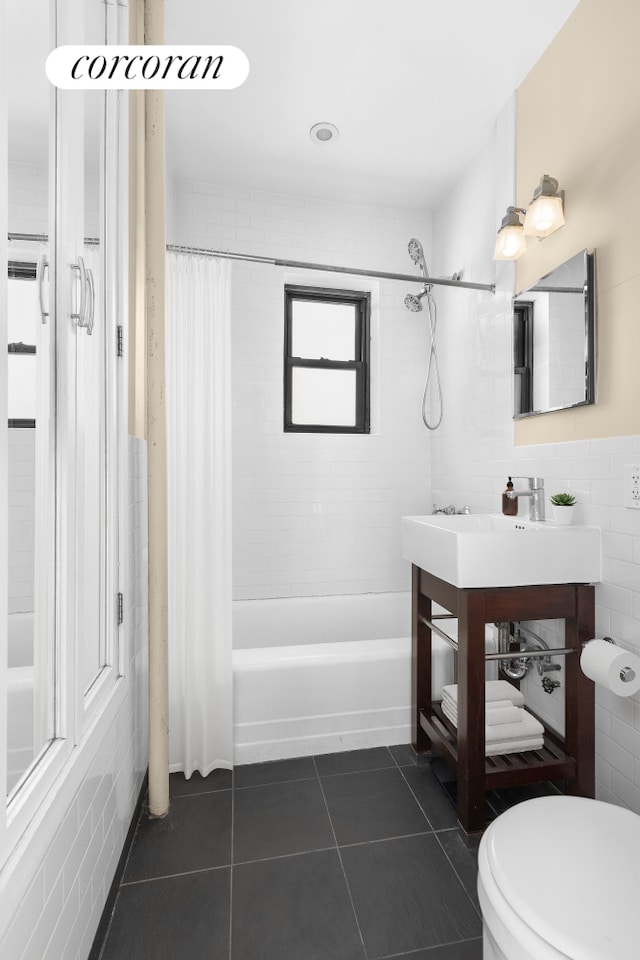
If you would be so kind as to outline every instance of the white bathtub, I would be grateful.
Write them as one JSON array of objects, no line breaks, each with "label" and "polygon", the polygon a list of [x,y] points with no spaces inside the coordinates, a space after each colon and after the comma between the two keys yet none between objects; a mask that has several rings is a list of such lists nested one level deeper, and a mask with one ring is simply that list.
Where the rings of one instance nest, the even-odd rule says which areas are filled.
[{"label": "white bathtub", "polygon": [[34,729],[34,718],[33,613],[13,613],[8,616],[8,662],[7,685],[7,790],[11,790],[31,763],[33,759]]},{"label": "white bathtub", "polygon": [[[409,592],[247,601],[233,603],[234,763],[239,764],[411,742],[411,604]],[[434,694],[453,679],[453,651],[434,634]]]}]

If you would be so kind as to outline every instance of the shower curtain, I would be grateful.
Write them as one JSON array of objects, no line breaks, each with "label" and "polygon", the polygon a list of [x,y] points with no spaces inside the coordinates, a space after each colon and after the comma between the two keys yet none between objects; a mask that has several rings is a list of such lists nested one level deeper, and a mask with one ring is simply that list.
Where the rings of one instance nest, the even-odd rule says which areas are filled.
[{"label": "shower curtain", "polygon": [[232,768],[231,564],[230,262],[196,255],[167,253],[166,351],[168,459],[169,643],[169,713],[171,770],[183,770],[188,779],[196,769],[204,776],[217,767]]}]

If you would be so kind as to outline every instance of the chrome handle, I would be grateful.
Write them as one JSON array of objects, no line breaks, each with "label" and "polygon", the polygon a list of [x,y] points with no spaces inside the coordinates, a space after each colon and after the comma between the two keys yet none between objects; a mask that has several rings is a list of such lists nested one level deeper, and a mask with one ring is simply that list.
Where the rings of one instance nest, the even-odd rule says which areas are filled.
[{"label": "chrome handle", "polygon": [[72,270],[79,272],[80,278],[80,303],[78,311],[71,313],[71,318],[77,321],[78,326],[87,327],[86,315],[87,295],[87,276],[83,258],[79,255],[77,264],[72,264]]},{"label": "chrome handle", "polygon": [[41,322],[46,325],[49,312],[45,310],[44,297],[44,279],[45,271],[48,272],[48,261],[46,255],[42,255],[38,264],[37,274],[38,278],[38,287],[39,307],[41,315]]},{"label": "chrome handle", "polygon": [[92,270],[89,268],[86,272],[87,288],[88,294],[87,298],[88,304],[88,314],[86,322],[87,334],[91,335],[94,327],[95,313],[95,288],[93,274]]}]

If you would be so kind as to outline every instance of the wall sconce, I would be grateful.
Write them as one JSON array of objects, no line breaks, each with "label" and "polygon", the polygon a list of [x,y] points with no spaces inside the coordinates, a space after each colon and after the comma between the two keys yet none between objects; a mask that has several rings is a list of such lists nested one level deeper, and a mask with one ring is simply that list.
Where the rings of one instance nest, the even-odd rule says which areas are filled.
[{"label": "wall sconce", "polygon": [[527,246],[522,222],[519,215],[527,212],[521,208],[509,206],[497,235],[493,260],[516,260],[526,252]]},{"label": "wall sconce", "polygon": [[[544,174],[527,209],[510,206],[498,232],[493,260],[515,260],[525,253],[527,248],[525,236],[535,236],[541,239],[551,234],[564,225],[564,191],[558,191],[558,180]],[[520,215],[525,215],[524,225],[520,219]]]}]

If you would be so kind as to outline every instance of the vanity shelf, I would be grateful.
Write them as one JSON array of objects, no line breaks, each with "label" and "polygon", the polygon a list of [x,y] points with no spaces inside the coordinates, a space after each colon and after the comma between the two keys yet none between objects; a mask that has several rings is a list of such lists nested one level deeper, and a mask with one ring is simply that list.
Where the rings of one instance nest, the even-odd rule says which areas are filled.
[{"label": "vanity shelf", "polygon": [[[458,588],[413,565],[412,571],[412,668],[415,733],[414,746],[419,754],[431,749],[443,756],[456,773],[458,820],[468,834],[484,828],[484,795],[488,790],[560,779],[567,781],[567,793],[592,797],[594,792],[594,685],[579,669],[579,656],[583,642],[594,635],[594,587],[588,584],[562,584],[497,588]],[[534,619],[565,619],[565,647],[573,652],[566,656],[565,677],[565,738],[546,728],[542,749],[488,757],[484,756],[485,627],[487,623]],[[440,604],[458,618],[458,729],[443,714],[440,702],[431,700],[431,628],[424,622],[431,620],[432,601]]]}]

